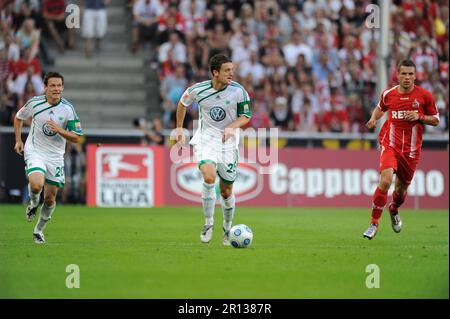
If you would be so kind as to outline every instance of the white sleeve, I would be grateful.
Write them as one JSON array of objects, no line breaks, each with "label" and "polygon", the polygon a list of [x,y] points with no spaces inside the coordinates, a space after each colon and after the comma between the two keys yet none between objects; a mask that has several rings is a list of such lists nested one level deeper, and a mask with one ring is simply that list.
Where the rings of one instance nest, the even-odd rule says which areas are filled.
[{"label": "white sleeve", "polygon": [[33,107],[33,103],[31,103],[31,99],[29,100],[28,100],[26,104],[21,108],[19,110],[16,114],[16,118],[20,119],[21,120],[26,120],[32,116]]},{"label": "white sleeve", "polygon": [[194,102],[197,95],[197,90],[189,88],[187,89],[186,89],[181,98],[180,101],[185,107],[187,107],[189,106]]}]

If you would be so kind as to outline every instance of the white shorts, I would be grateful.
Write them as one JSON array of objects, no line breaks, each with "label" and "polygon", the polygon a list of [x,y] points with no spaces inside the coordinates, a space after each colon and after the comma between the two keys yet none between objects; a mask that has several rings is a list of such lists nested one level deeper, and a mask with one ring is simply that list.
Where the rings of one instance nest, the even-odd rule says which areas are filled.
[{"label": "white shorts", "polygon": [[222,181],[229,184],[233,183],[236,179],[239,154],[237,149],[219,150],[215,150],[214,146],[205,144],[198,144],[194,146],[194,153],[195,159],[198,163],[199,169],[203,163],[213,163],[216,167],[217,173]]},{"label": "white shorts", "polygon": [[107,27],[107,13],[105,9],[98,10],[86,9],[83,16],[82,35],[85,38],[102,38],[105,36]]},{"label": "white shorts", "polygon": [[25,171],[27,176],[33,173],[38,172],[44,174],[45,178],[45,183],[56,186],[60,188],[64,187],[65,180],[64,167],[64,160],[50,160],[41,156],[41,155],[35,153],[31,154],[25,154],[25,165],[26,163]]}]

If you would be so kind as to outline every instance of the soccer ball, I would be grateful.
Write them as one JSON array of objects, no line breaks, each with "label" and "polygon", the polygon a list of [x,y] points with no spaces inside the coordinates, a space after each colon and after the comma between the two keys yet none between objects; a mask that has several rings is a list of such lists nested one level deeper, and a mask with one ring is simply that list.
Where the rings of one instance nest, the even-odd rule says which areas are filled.
[{"label": "soccer ball", "polygon": [[253,237],[253,233],[251,229],[247,226],[243,224],[233,226],[230,230],[229,236],[229,240],[232,246],[236,248],[244,248],[249,247],[252,243]]}]

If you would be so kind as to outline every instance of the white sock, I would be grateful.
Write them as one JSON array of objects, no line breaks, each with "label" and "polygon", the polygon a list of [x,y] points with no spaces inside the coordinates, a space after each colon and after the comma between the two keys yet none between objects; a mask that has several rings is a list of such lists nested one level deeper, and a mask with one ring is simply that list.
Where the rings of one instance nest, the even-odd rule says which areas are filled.
[{"label": "white sock", "polygon": [[38,193],[33,193],[29,184],[28,185],[28,190],[31,204],[35,207],[39,205],[41,191]]},{"label": "white sock", "polygon": [[203,183],[202,200],[205,219],[205,224],[208,225],[213,225],[214,223],[214,211],[216,200],[215,184],[211,184]]},{"label": "white sock", "polygon": [[230,197],[226,198],[226,199],[221,196],[221,200],[223,216],[223,226],[226,231],[230,230],[232,225],[232,221],[234,216],[235,208],[235,197],[233,193]]},{"label": "white sock", "polygon": [[34,229],[34,233],[42,233],[47,223],[51,218],[53,211],[55,210],[56,204],[52,206],[48,207],[44,202],[41,207],[41,210],[40,217]]}]

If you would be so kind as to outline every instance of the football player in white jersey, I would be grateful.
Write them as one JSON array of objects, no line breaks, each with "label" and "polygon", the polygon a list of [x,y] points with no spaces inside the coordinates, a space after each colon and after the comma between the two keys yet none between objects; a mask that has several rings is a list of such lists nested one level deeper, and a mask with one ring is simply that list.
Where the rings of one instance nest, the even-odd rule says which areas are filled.
[{"label": "football player in white jersey", "polygon": [[[28,179],[28,186],[30,202],[26,209],[26,218],[30,223],[36,215],[42,190],[44,187],[44,202],[41,207],[40,217],[33,231],[33,238],[36,243],[41,244],[45,243],[43,231],[46,224],[50,220],[56,205],[56,197],[58,189],[64,186],[64,154],[67,140],[76,144],[83,133],[80,121],[72,105],[62,95],[64,88],[64,79],[62,75],[56,72],[48,72],[44,78],[45,94],[31,99],[18,111],[14,120],[15,136],[16,141],[14,149],[17,154],[24,155],[25,169]],[[24,147],[21,136],[23,121],[32,117],[31,127]]]},{"label": "football player in white jersey", "polygon": [[218,54],[211,57],[209,65],[212,79],[198,83],[188,88],[184,93],[177,107],[176,118],[177,125],[176,134],[177,144],[183,148],[185,141],[185,136],[183,132],[183,123],[187,107],[195,101],[199,106],[199,126],[190,142],[194,149],[194,154],[203,178],[202,202],[205,219],[205,223],[200,235],[201,241],[207,243],[211,241],[214,224],[214,210],[216,199],[215,187],[216,173],[220,179],[220,188],[223,217],[223,245],[229,245],[228,235],[231,227],[235,209],[235,198],[233,194],[233,183],[236,177],[238,157],[239,128],[249,123],[251,115],[251,103],[248,93],[240,84],[232,81],[233,75],[233,64],[230,58],[222,54]]}]

